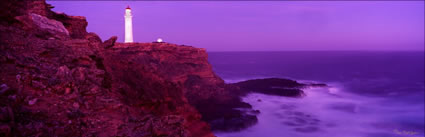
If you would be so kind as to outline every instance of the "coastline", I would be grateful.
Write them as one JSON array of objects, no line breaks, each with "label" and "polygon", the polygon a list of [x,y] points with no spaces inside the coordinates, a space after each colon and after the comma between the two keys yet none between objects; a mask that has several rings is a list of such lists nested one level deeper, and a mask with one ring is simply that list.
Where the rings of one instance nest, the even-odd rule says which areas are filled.
[{"label": "coastline", "polygon": [[405,103],[397,102],[393,99],[385,97],[364,96],[349,92],[345,89],[343,84],[339,83],[330,83],[325,87],[308,87],[303,89],[306,95],[302,98],[297,98],[263,94],[264,93],[250,93],[243,97],[243,101],[252,105],[254,110],[259,110],[258,119],[258,124],[239,132],[222,132],[218,131],[214,132],[218,137],[230,137],[239,136],[252,137],[263,136],[278,137],[282,136],[305,137],[326,137],[335,135],[348,137],[369,136],[377,136],[400,137],[406,136],[421,137],[424,133],[420,126],[413,123],[407,124],[396,120],[407,120],[408,117],[412,123],[424,114],[412,113],[424,106],[420,104],[409,106]]},{"label": "coastline", "polygon": [[[119,43],[116,36],[104,41],[95,33],[86,31],[88,23],[84,17],[52,12],[52,7],[43,0],[27,1],[8,0],[6,10],[0,11],[0,136],[132,136],[213,137],[215,132],[220,136],[289,136],[294,137],[309,136],[314,137],[350,134],[354,137],[365,135],[370,136],[389,136],[399,137],[405,133],[423,135],[421,128],[421,114],[414,110],[423,109],[423,104],[408,104],[421,99],[409,100],[411,96],[423,95],[422,91],[416,92],[421,83],[413,87],[398,87],[393,91],[387,93],[385,89],[361,87],[368,84],[373,86],[382,81],[381,86],[388,86],[392,79],[377,75],[369,75],[374,79],[356,79],[368,66],[381,64],[355,60],[360,56],[336,61],[346,63],[329,65],[331,59],[345,54],[346,52],[320,58],[319,51],[313,56],[302,57],[276,53],[261,60],[262,52],[244,64],[239,64],[229,61],[240,59],[228,57],[219,61],[228,61],[225,70],[231,73],[238,72],[233,79],[225,79],[216,73],[209,59],[211,55],[205,49],[196,47],[163,42],[143,43]],[[347,91],[342,83],[337,83],[347,79],[355,79],[351,81],[358,86],[356,94]],[[298,80],[279,76],[290,74],[317,78],[315,80]],[[326,79],[328,75],[336,76],[337,82],[322,84],[318,78]],[[416,73],[407,74],[395,69],[394,74],[409,78]],[[380,68],[376,67],[376,72],[397,67],[392,66]],[[244,75],[257,73],[268,74],[263,76]],[[285,58],[289,61],[279,65],[279,60]],[[361,96],[357,94],[370,94],[376,96]],[[326,69],[326,65],[339,68]],[[378,57],[375,61],[380,62],[383,57]],[[415,63],[413,68],[422,68]],[[356,62],[360,62],[360,66],[355,66]],[[250,79],[238,79],[245,76]],[[404,81],[401,85],[411,81]],[[405,68],[410,66],[399,65]],[[368,59],[374,56],[368,55]]]},{"label": "coastline", "polygon": [[[0,134],[7,136],[28,136],[37,135],[46,136],[53,135],[62,136],[66,135],[81,136],[95,135],[102,136],[106,135],[127,136],[186,136],[207,137],[214,136],[211,130],[220,130],[237,131],[251,126],[257,122],[256,116],[234,108],[241,108],[251,109],[251,105],[242,102],[240,96],[242,92],[237,85],[227,84],[213,72],[212,68],[207,59],[208,55],[204,49],[168,43],[137,43],[125,44],[116,42],[117,37],[102,41],[97,34],[86,31],[87,22],[85,18],[80,16],[72,16],[51,11],[52,6],[41,0],[36,1],[7,1],[11,6],[7,8],[14,14],[8,14],[0,24],[0,49],[1,76],[0,111],[2,129]],[[33,126],[23,126],[29,124]]]}]

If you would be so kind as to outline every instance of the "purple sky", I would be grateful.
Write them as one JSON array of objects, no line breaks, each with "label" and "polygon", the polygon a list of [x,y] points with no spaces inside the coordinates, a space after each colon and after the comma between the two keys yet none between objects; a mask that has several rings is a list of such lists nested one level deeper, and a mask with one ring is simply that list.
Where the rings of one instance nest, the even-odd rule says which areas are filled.
[{"label": "purple sky", "polygon": [[218,2],[204,1],[89,1],[47,1],[54,6],[54,11],[64,12],[70,15],[86,16],[89,23],[87,31],[97,33],[104,41],[114,35],[118,36],[118,41],[122,42],[124,38],[124,10],[128,4],[132,8],[133,16],[134,42],[151,42],[160,37],[167,42],[205,48],[209,51],[255,51],[300,50],[424,50],[424,1],[313,1],[268,1],[264,2],[258,1],[224,1]]}]

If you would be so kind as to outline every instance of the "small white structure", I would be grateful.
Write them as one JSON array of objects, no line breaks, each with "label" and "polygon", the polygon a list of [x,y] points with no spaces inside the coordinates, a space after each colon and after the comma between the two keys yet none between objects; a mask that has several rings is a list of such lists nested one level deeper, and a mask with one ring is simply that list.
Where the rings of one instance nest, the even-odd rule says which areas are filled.
[{"label": "small white structure", "polygon": [[132,23],[132,19],[131,8],[128,6],[125,10],[125,17],[124,15],[125,19],[125,41],[123,42],[128,43],[132,43],[133,41]]},{"label": "small white structure", "polygon": [[160,38],[158,38],[157,41],[159,43],[160,43],[164,41]]}]

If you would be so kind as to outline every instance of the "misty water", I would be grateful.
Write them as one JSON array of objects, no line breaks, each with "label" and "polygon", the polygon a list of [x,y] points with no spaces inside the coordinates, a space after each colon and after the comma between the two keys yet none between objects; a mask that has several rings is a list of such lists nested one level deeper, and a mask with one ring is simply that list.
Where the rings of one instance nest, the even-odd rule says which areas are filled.
[{"label": "misty water", "polygon": [[329,87],[304,89],[306,95],[302,98],[295,98],[267,95],[255,93],[246,96],[242,99],[261,112],[258,116],[258,123],[250,128],[237,132],[226,133],[216,132],[219,137],[341,137],[424,137],[424,52],[371,52],[355,51],[351,52],[345,51],[289,51],[287,52],[209,52],[209,60],[215,72],[227,82],[231,83],[250,79],[276,77],[293,79],[302,82],[311,82],[326,83]]}]

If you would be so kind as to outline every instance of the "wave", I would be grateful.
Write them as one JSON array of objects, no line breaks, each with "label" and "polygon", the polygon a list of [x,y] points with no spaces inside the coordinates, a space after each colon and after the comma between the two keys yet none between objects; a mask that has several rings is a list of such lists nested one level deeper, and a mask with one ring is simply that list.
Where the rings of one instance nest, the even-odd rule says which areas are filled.
[{"label": "wave", "polygon": [[329,87],[313,87],[304,89],[306,96],[303,98],[293,98],[260,94],[256,93],[250,94],[243,98],[244,101],[252,105],[254,109],[260,110],[258,117],[258,124],[246,130],[240,132],[226,133],[215,133],[219,137],[260,137],[264,136],[273,137],[403,137],[407,136],[412,137],[424,137],[424,112],[419,110],[424,110],[424,104],[412,104],[408,105],[400,103],[395,103],[390,99],[383,97],[371,97],[354,94],[346,91],[343,84],[335,82],[336,83],[327,83]]}]

